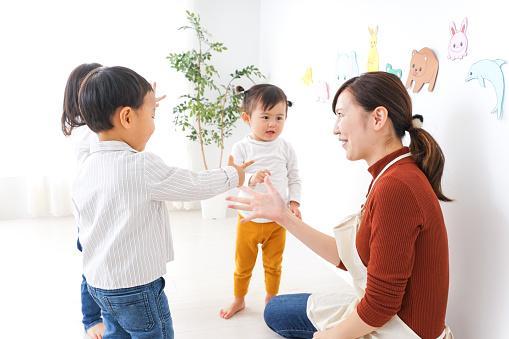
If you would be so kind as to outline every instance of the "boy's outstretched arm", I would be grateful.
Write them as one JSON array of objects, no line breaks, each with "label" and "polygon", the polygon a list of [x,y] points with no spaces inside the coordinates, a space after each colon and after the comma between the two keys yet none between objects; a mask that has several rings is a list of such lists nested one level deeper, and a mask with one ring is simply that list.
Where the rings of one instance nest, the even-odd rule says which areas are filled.
[{"label": "boy's outstretched arm", "polygon": [[143,161],[143,173],[145,185],[151,200],[166,201],[189,201],[204,200],[234,188],[244,181],[245,173],[245,168],[253,162],[247,162],[240,165],[234,165],[212,170],[196,172],[166,165],[163,160],[154,154],[148,152],[144,152]]}]

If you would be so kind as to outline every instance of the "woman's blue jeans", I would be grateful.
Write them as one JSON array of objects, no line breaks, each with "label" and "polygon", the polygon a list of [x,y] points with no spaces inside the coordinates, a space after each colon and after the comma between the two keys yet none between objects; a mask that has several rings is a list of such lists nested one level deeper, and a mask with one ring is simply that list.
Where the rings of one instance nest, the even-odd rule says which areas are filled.
[{"label": "woman's blue jeans", "polygon": [[265,308],[264,317],[266,324],[276,333],[286,338],[313,338],[313,333],[317,331],[307,316],[307,302],[310,294],[306,293],[301,294],[294,294],[282,295],[272,298]]}]

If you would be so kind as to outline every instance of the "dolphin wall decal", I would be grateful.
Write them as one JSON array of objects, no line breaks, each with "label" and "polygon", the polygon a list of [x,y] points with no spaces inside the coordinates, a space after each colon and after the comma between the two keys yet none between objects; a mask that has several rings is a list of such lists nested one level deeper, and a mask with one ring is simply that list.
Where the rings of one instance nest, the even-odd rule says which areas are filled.
[{"label": "dolphin wall decal", "polygon": [[493,60],[485,59],[476,62],[472,64],[465,80],[467,82],[474,79],[477,79],[482,87],[486,87],[485,80],[489,81],[493,86],[497,97],[497,104],[491,113],[497,113],[497,119],[502,119],[503,111],[505,88],[504,74],[501,68],[501,66],[507,62],[505,60],[497,59]]}]

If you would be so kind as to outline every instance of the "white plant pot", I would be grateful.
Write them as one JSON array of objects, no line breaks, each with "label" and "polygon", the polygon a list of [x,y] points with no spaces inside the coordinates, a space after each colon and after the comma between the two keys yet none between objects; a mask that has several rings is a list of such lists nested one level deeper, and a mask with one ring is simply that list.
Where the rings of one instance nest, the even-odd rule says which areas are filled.
[{"label": "white plant pot", "polygon": [[217,195],[212,198],[206,200],[202,200],[201,203],[202,219],[224,219],[226,218],[228,202],[224,199],[228,196],[228,192]]}]

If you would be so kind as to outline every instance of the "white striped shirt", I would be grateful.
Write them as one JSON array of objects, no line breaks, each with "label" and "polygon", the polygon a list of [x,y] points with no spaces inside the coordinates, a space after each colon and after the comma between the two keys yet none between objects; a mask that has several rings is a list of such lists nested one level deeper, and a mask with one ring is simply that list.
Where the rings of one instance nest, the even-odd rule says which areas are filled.
[{"label": "white striped shirt", "polygon": [[94,287],[104,289],[115,289],[139,286],[153,281],[166,273],[166,262],[173,260],[173,246],[168,214],[164,201],[189,201],[206,199],[238,186],[238,174],[234,167],[198,172],[168,166],[157,156],[148,152],[138,152],[122,141],[104,141],[90,144],[90,153],[80,165],[73,190],[73,207],[79,230],[79,236],[83,249],[83,271],[88,283]]}]

